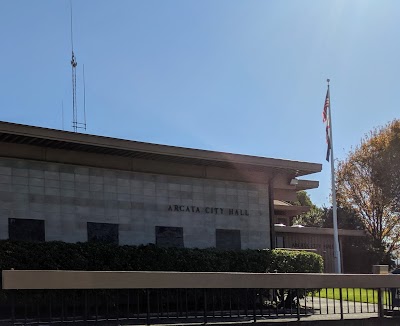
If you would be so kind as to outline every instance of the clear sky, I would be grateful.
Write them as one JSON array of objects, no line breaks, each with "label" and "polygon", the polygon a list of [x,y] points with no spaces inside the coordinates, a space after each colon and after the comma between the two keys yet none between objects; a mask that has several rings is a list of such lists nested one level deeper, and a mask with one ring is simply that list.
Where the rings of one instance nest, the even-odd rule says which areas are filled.
[{"label": "clear sky", "polygon": [[[229,0],[138,0],[134,1],[72,0],[73,14],[74,48],[78,63],[78,104],[82,114],[82,66],[85,66],[88,133],[155,143],[295,160],[323,163],[323,172],[307,178],[321,181],[319,189],[310,191],[311,199],[319,205],[329,205],[330,183],[330,168],[325,159],[326,148],[324,127],[321,115],[326,92],[326,79],[330,77],[335,156],[340,159],[370,130],[399,116],[400,1],[376,0],[283,1]],[[64,128],[71,131],[71,72],[70,5],[68,0],[2,0],[0,8],[1,71],[0,76],[0,120],[62,129],[62,102],[64,106]]]}]

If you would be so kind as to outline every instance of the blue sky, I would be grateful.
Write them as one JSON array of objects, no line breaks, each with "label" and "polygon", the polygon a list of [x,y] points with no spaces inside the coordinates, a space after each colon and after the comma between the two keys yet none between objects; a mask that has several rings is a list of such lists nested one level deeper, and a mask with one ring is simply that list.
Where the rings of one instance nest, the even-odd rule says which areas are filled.
[{"label": "blue sky", "polygon": [[[335,156],[340,159],[370,130],[399,116],[398,94],[400,89],[399,76],[400,40],[399,33],[400,1],[339,0],[312,1],[158,0],[127,1],[73,0],[74,48],[78,63],[78,90],[79,106],[82,113],[82,65],[85,65],[88,133],[148,142],[245,154],[323,163],[323,172],[308,177],[320,181],[319,189],[310,191],[311,199],[319,205],[329,205],[330,183],[329,163],[325,162],[326,144],[321,115],[326,91],[326,79],[330,77]],[[71,54],[69,1],[42,0],[38,1],[2,0],[0,14],[1,66],[0,83],[0,120],[62,129],[62,101],[64,105],[64,128],[71,131]]]}]

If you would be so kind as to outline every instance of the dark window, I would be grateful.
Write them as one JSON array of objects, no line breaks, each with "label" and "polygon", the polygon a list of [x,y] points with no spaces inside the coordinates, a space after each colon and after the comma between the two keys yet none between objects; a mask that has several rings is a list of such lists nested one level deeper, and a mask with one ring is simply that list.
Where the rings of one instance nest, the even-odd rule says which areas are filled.
[{"label": "dark window", "polygon": [[284,237],[282,236],[276,236],[276,248],[285,248]]},{"label": "dark window", "polygon": [[45,225],[44,220],[24,219],[9,218],[9,239],[17,241],[23,241],[44,242],[45,240]]},{"label": "dark window", "polygon": [[119,245],[119,231],[118,224],[104,223],[87,222],[87,227],[88,241],[96,241],[106,243],[114,244]]},{"label": "dark window", "polygon": [[241,241],[240,230],[218,229],[216,229],[216,248],[218,249],[231,250],[240,250],[241,248]]},{"label": "dark window", "polygon": [[175,247],[182,248],[184,247],[183,234],[183,228],[181,227],[172,227],[156,226],[155,230],[156,232],[156,243],[158,246],[167,247]]}]

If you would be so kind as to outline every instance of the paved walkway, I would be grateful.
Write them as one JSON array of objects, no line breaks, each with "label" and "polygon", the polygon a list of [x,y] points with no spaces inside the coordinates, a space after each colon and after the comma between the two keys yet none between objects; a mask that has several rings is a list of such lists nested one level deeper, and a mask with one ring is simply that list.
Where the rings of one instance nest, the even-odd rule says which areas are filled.
[{"label": "paved walkway", "polygon": [[[307,310],[311,309],[310,313],[323,315],[340,314],[341,309],[340,306],[340,300],[334,300],[320,297],[316,296],[314,297],[307,297],[306,299],[300,300],[302,307]],[[378,305],[373,303],[365,303],[350,301],[343,300],[342,302],[343,314],[358,314],[366,315],[366,318],[370,318],[373,313],[378,314]]]}]

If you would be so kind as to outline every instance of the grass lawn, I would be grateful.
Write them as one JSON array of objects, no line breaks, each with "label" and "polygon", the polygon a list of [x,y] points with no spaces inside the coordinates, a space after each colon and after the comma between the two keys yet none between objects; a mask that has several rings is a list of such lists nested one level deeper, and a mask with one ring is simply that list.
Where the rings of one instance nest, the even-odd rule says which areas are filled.
[{"label": "grass lawn", "polygon": [[[342,299],[344,300],[368,303],[378,303],[378,291],[371,289],[348,288],[348,289],[344,288],[346,289],[342,289]],[[327,298],[340,300],[340,289],[336,288],[335,289],[329,288],[327,289],[321,289],[320,294],[321,298]],[[385,305],[388,298],[387,299],[388,295],[386,291],[383,296],[383,301]],[[318,292],[314,293],[314,297],[319,297]]]}]

